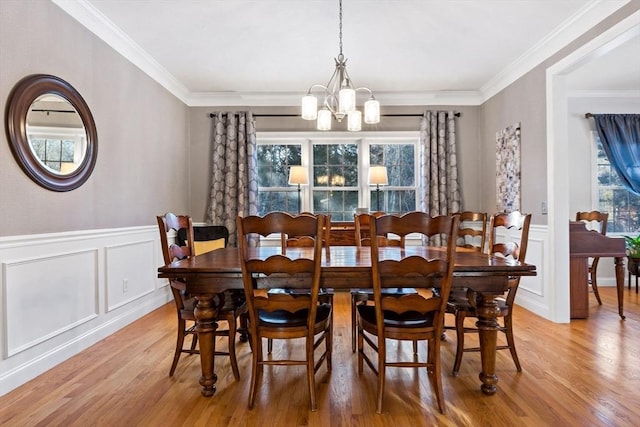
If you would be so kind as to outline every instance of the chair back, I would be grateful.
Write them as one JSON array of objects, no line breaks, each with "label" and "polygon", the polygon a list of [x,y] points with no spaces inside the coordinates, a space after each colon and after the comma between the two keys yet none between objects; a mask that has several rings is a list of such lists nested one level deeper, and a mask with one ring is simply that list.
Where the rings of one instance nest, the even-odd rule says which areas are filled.
[{"label": "chair back", "polygon": [[[521,262],[525,261],[528,243],[529,228],[531,219],[531,214],[525,214],[516,211],[509,213],[496,213],[492,215],[490,222],[490,227],[488,249],[489,255],[500,254],[506,257],[510,257]],[[508,230],[520,231],[520,243],[511,241],[507,242],[498,242],[497,236],[497,232],[501,227]]]},{"label": "chair back", "polygon": [[[185,215],[176,215],[172,213],[167,213],[162,216],[157,216],[157,222],[159,229],[161,246],[165,265],[169,264],[177,259],[182,259],[193,255],[193,233],[190,231],[193,229],[191,216]],[[173,244],[170,245],[168,239],[168,233],[173,230],[177,234],[183,229],[188,231],[185,236],[183,245]]]},{"label": "chair back", "polygon": [[[370,230],[370,226],[372,219],[385,215],[385,212],[378,211],[370,214],[366,213],[360,214],[354,214],[355,234],[356,246],[371,246],[372,237]],[[387,235],[383,236],[377,236],[378,246],[394,246],[405,247],[405,239],[403,235],[398,239],[393,239]]]},{"label": "chair back", "polygon": [[[310,236],[294,236],[281,233],[281,246],[283,251],[285,251],[287,247],[313,247],[315,242],[314,238]],[[324,248],[329,248],[330,244],[331,215],[323,215],[324,219],[323,227],[322,242]],[[298,215],[316,216],[315,214],[308,212],[303,212]]]},{"label": "chair back", "polygon": [[[432,327],[439,335],[442,331],[445,310],[451,287],[455,256],[455,245],[459,222],[459,216],[444,216],[430,217],[426,212],[411,212],[400,216],[386,215],[371,220],[371,233],[375,236],[385,236],[391,233],[405,238],[409,233],[418,233],[428,239],[439,235],[447,244],[444,253],[440,252],[438,257],[430,259],[427,254],[404,256],[402,250],[399,257],[385,253],[386,248],[379,247],[377,239],[373,239],[371,249],[374,298],[377,314],[378,330],[383,331],[383,313],[395,312],[400,315],[410,312],[415,312],[432,321]],[[413,280],[409,286],[416,288],[419,292],[401,296],[384,296],[382,288],[401,286],[403,278],[414,278],[417,276],[424,278],[418,285]],[[431,290],[434,286],[439,288],[438,295],[432,294]]]},{"label": "chair back", "polygon": [[487,214],[483,212],[464,211],[457,214],[460,218],[457,242],[457,246],[476,250],[481,252],[484,251],[486,236],[487,218]]},{"label": "chair back", "polygon": [[[272,212],[262,217],[256,216],[238,217],[237,222],[240,260],[244,289],[251,321],[254,326],[259,324],[258,310],[269,312],[281,310],[292,313],[302,310],[308,310],[308,320],[307,325],[313,332],[319,291],[323,228],[325,220],[323,215],[302,215],[294,216],[285,212]],[[307,236],[313,239],[313,247],[290,248],[273,254],[266,258],[261,258],[256,255],[258,249],[249,247],[249,239],[254,235],[266,236],[273,233],[278,233],[290,236]],[[281,288],[286,286],[310,289],[310,292],[300,294],[280,293],[271,294],[267,292],[268,288]],[[278,279],[271,282],[270,278]]]},{"label": "chair back", "polygon": [[576,217],[576,221],[582,221],[586,223],[586,227],[591,230],[598,230],[602,235],[606,235],[607,226],[608,220],[608,213],[604,213],[597,211],[593,211],[589,212],[577,212]]},{"label": "chair back", "polygon": [[[499,254],[505,257],[510,257],[524,263],[527,251],[529,228],[532,214],[523,214],[517,211],[509,213],[497,213],[493,214],[490,221],[489,252],[490,255]],[[497,242],[497,230],[501,227],[513,230],[520,231],[520,243],[512,241],[504,242]],[[515,296],[520,282],[520,276],[509,278],[509,290],[506,297],[506,304],[511,308],[515,300]]]}]

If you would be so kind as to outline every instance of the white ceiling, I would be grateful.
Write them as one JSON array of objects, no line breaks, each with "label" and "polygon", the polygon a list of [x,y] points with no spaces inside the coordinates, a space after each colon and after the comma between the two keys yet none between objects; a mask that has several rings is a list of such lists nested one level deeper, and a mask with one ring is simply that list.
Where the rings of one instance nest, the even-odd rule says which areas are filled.
[{"label": "white ceiling", "polygon": [[[335,57],[338,53],[338,0],[52,0],[189,105],[298,105],[300,98],[313,82],[326,84],[333,71]],[[623,5],[627,0],[343,0],[343,47],[350,75],[356,85],[371,87],[381,102],[388,105],[435,104],[479,104],[512,82]],[[640,73],[628,72],[640,69],[639,38],[625,49],[623,65],[608,71],[616,74],[616,91],[625,85],[640,89]],[[602,87],[602,83],[595,84],[590,76],[603,74],[594,66],[572,81],[581,88]]]}]

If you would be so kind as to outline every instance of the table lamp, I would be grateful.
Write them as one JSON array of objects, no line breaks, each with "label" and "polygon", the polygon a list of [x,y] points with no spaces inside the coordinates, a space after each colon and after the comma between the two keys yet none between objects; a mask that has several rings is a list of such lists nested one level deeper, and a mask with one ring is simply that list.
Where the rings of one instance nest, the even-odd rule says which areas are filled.
[{"label": "table lamp", "polygon": [[377,211],[380,211],[380,192],[379,185],[388,185],[387,167],[383,166],[371,166],[369,170],[368,181],[369,185],[376,185]]},{"label": "table lamp", "polygon": [[291,166],[290,170],[289,181],[289,185],[297,185],[298,197],[298,214],[301,210],[301,185],[305,185],[308,184],[308,176],[306,167],[302,166]]}]

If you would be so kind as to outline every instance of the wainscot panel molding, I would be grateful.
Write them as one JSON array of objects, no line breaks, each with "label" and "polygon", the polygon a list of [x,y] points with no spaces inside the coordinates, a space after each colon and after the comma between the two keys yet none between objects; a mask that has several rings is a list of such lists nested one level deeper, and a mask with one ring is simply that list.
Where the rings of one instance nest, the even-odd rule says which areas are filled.
[{"label": "wainscot panel molding", "polygon": [[0,319],[2,323],[0,330],[0,395],[3,395],[78,353],[171,300],[172,296],[166,280],[157,278],[157,267],[163,264],[157,226],[149,226],[31,235],[0,237]]}]

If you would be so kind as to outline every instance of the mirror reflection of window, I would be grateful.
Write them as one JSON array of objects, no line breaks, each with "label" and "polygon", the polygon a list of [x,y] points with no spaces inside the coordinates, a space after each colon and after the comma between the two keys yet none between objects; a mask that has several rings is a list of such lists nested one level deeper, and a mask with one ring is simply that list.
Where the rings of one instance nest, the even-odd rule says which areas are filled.
[{"label": "mirror reflection of window", "polygon": [[86,133],[80,116],[70,103],[56,95],[46,94],[36,99],[31,106],[27,118],[27,133],[30,147],[33,153],[43,166],[53,173],[61,175],[67,175],[74,172],[81,164],[86,152]]}]

